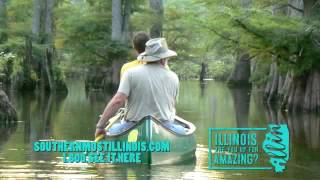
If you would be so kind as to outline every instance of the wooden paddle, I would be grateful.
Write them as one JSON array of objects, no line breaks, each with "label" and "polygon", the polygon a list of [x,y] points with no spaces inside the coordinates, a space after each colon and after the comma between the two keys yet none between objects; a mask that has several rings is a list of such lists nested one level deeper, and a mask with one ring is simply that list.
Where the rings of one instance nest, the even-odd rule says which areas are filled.
[{"label": "wooden paddle", "polygon": [[[109,119],[108,123],[105,129],[106,132],[119,118],[120,120],[122,116],[123,117],[125,113],[125,111],[122,107],[117,113],[116,115]],[[103,139],[105,135],[106,134],[102,134],[100,135],[95,138],[95,142],[97,142]]]}]

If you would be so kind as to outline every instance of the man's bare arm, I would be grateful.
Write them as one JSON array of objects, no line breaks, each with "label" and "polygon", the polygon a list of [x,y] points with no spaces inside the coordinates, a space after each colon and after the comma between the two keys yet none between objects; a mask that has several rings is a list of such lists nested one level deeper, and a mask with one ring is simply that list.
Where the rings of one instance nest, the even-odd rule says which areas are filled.
[{"label": "man's bare arm", "polygon": [[110,101],[106,107],[98,123],[97,124],[97,128],[98,128],[102,129],[106,127],[106,124],[107,122],[119,109],[120,108],[124,106],[126,99],[127,101],[127,97],[124,93],[118,92],[116,94]]}]

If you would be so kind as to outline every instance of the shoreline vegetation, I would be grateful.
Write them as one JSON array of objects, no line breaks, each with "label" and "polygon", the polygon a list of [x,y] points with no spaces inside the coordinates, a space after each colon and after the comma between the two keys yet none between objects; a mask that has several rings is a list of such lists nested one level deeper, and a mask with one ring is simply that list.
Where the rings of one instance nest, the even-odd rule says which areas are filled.
[{"label": "shoreline vegetation", "polygon": [[[96,89],[114,89],[119,83],[119,70],[124,63],[136,59],[136,54],[132,51],[131,38],[137,31],[145,31],[150,33],[152,37],[165,37],[170,47],[179,53],[178,59],[169,63],[170,69],[178,74],[181,80],[192,79],[198,79],[203,85],[208,78],[226,82],[231,89],[243,87],[251,90],[253,88],[263,92],[263,99],[266,104],[280,104],[279,109],[285,112],[320,112],[320,4],[315,0],[282,0],[278,1],[266,0],[257,2],[250,0],[228,1],[204,0],[180,0],[174,1],[152,0],[135,1],[127,0],[98,1],[86,0],[67,1],[47,0],[0,0],[0,75],[1,89],[27,93],[43,92],[47,94],[68,93],[68,88],[65,82],[67,77],[85,75],[85,90]],[[4,117],[11,117],[6,111],[11,111],[9,106],[4,106]],[[2,97],[0,104],[6,104]]]}]

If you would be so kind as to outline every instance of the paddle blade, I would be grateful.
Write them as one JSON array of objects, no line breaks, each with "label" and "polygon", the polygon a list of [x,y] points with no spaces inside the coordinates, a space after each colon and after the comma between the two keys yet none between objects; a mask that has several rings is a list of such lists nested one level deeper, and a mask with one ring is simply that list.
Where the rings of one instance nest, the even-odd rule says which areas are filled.
[{"label": "paddle blade", "polygon": [[102,134],[100,135],[95,138],[95,142],[97,142],[103,139],[104,138],[104,134]]}]

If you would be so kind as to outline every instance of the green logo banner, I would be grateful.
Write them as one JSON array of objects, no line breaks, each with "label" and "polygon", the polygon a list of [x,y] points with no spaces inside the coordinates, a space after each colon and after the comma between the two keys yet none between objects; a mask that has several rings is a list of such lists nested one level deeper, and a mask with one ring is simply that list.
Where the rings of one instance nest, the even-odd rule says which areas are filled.
[{"label": "green logo banner", "polygon": [[208,146],[209,150],[208,157],[208,168],[212,170],[273,170],[278,173],[283,172],[286,168],[285,166],[289,159],[289,131],[286,124],[269,124],[267,128],[209,128],[209,138]]}]

